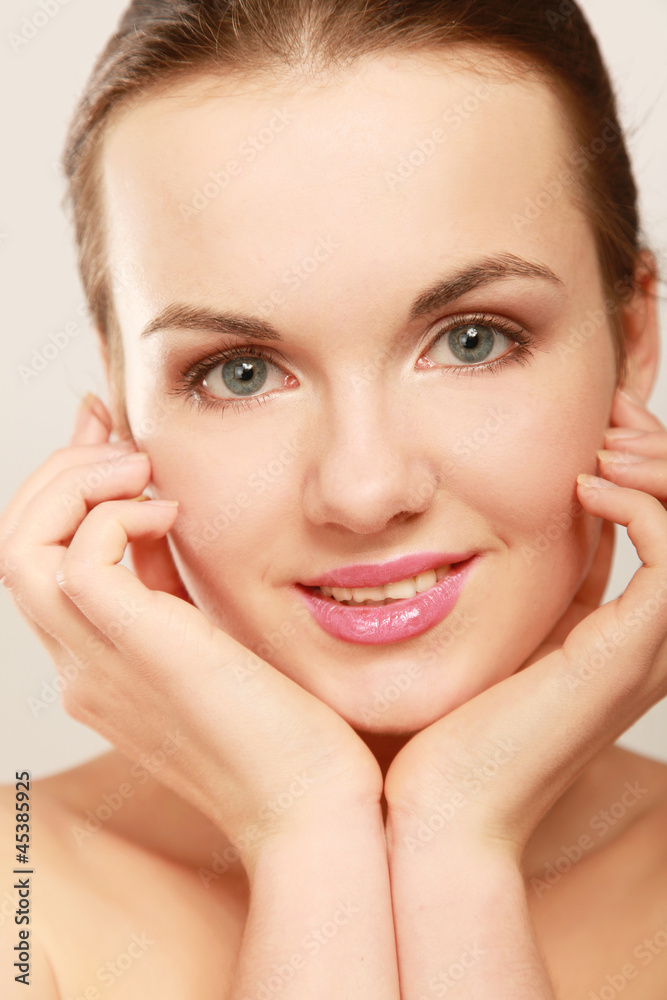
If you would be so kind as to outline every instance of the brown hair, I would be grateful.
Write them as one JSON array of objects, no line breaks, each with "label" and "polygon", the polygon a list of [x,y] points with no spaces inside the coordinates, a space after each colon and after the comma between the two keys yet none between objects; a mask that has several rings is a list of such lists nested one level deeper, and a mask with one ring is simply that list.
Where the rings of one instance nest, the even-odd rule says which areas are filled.
[{"label": "brown hair", "polygon": [[618,307],[632,294],[641,245],[636,188],[610,81],[595,39],[579,7],[570,0],[486,0],[305,0],[133,0],[96,62],[69,126],[61,162],[69,185],[64,199],[72,209],[81,278],[93,322],[109,350],[112,380],[118,386],[124,412],[122,339],[114,309],[106,257],[99,150],[111,115],[186,78],[205,73],[286,81],[339,71],[359,57],[385,52],[430,51],[463,42],[488,46],[556,87],[576,146],[572,156],[583,206],[594,230],[606,300],[615,307],[609,311],[616,352],[618,383],[627,376],[625,334]]}]

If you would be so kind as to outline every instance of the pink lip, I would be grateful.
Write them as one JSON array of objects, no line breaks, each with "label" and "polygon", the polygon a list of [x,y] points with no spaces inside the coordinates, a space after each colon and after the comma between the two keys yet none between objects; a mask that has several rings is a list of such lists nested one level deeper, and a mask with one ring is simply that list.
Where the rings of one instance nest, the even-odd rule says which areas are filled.
[{"label": "pink lip", "polygon": [[381,606],[348,606],[310,590],[299,584],[295,588],[319,625],[332,636],[350,642],[365,644],[383,644],[401,641],[423,633],[444,619],[455,606],[469,572],[480,560],[474,556],[459,565],[453,566],[447,575],[426,591],[412,598],[400,600]]},{"label": "pink lip", "polygon": [[474,553],[452,554],[423,552],[405,556],[382,564],[357,564],[332,570],[317,578],[301,582],[301,586],[310,587],[322,586],[355,588],[379,586],[404,579],[452,563],[457,563],[469,559]]}]

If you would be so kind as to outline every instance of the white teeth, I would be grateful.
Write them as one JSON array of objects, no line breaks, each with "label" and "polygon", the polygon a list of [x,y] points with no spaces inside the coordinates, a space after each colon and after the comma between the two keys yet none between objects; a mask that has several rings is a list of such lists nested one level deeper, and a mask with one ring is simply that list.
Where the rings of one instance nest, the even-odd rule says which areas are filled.
[{"label": "white teeth", "polygon": [[[428,589],[435,584],[440,577],[437,576],[437,571],[431,570],[418,575],[415,579],[416,585],[416,592],[420,593]],[[449,567],[444,567],[442,574],[444,576]]]},{"label": "white teeth", "polygon": [[329,596],[340,602],[363,603],[374,605],[384,604],[391,600],[411,598],[427,590],[444,577],[450,569],[450,565],[446,565],[434,570],[430,570],[413,577],[381,586],[361,588],[339,588],[323,587],[319,588],[324,596]]}]

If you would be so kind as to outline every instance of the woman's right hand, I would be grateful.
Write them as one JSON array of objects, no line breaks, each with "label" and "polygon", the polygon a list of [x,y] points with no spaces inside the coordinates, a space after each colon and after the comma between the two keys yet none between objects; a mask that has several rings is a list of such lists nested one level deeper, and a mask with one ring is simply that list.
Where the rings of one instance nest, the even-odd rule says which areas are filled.
[{"label": "woman's right hand", "polygon": [[[68,714],[96,730],[132,760],[154,753],[168,735],[178,734],[179,750],[168,757],[155,776],[214,821],[237,849],[246,869],[262,845],[292,824],[337,813],[347,805],[379,805],[383,787],[382,774],[376,758],[350,726],[335,711],[210,622],[189,599],[167,554],[165,535],[175,524],[178,507],[136,499],[151,479],[150,459],[130,442],[110,443],[111,420],[101,401],[94,399],[91,407],[82,404],[70,446],[57,450],[26,480],[0,516],[0,563],[3,581],[31,628],[37,633],[62,675],[62,702]],[[143,550],[141,573],[148,586],[120,562],[129,542]],[[152,546],[156,556],[152,568],[145,559]],[[270,808],[280,797],[285,810]]]}]

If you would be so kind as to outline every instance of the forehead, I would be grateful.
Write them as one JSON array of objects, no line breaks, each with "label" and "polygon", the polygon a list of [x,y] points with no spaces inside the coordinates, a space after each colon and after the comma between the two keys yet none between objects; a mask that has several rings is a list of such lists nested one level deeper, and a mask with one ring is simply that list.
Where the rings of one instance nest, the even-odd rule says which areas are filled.
[{"label": "forehead", "polygon": [[[316,282],[319,294],[340,300],[341,281],[352,297],[382,273],[387,286],[439,264],[440,269],[493,250],[534,257],[576,274],[584,244],[592,245],[585,221],[561,183],[559,197],[544,197],[564,171],[570,146],[562,105],[549,87],[534,77],[505,72],[495,56],[474,48],[465,55],[383,55],[364,60],[331,81],[273,88],[223,77],[196,77],[133,106],[112,123],[104,138],[102,164],[105,213],[110,258],[126,275],[120,294],[132,299],[138,325],[175,297],[208,301],[232,298],[238,307],[251,306],[258,294],[257,281],[264,295],[323,240],[339,248]],[[541,197],[542,209],[523,225],[527,205]],[[574,250],[573,227],[581,230],[580,252]]]}]

